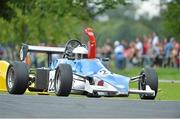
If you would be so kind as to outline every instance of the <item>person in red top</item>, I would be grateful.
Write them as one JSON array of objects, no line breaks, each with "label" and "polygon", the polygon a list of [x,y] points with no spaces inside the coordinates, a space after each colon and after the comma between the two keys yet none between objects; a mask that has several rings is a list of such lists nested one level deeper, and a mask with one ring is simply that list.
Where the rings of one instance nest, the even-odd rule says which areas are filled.
[{"label": "person in red top", "polygon": [[148,51],[149,47],[149,44],[148,39],[145,35],[143,45],[143,55],[146,55]]}]

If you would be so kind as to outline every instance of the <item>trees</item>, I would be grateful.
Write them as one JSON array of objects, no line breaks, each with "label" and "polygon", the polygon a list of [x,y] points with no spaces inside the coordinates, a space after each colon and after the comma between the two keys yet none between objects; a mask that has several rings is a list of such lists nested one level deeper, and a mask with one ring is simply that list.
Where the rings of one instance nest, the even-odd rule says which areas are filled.
[{"label": "trees", "polygon": [[174,0],[169,3],[168,4],[167,8],[168,8],[163,15],[164,19],[163,23],[165,28],[164,30],[167,35],[171,36],[176,37],[177,40],[180,40],[180,14],[179,16],[180,10],[180,1],[178,0]]},{"label": "trees", "polygon": [[40,42],[59,44],[66,41],[70,38],[80,36],[81,32],[79,31],[85,26],[89,25],[95,16],[104,12],[105,10],[114,8],[117,4],[121,3],[125,0],[98,0],[100,1],[94,0],[1,0],[0,7],[0,25],[1,29],[0,32],[0,39],[1,43],[6,43],[19,44],[21,43],[36,44]]}]

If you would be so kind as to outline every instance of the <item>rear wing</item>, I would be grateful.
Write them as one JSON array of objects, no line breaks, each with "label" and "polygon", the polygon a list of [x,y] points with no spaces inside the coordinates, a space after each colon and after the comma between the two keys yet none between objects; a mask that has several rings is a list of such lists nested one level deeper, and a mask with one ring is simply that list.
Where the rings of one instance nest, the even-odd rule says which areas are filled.
[{"label": "rear wing", "polygon": [[54,47],[40,46],[36,46],[24,44],[23,43],[20,51],[20,60],[23,61],[24,61],[24,60],[26,57],[28,52],[34,52],[43,53],[47,53],[48,55],[48,66],[50,64],[52,59],[51,55],[54,54],[63,54],[65,50],[65,48],[63,47]]}]

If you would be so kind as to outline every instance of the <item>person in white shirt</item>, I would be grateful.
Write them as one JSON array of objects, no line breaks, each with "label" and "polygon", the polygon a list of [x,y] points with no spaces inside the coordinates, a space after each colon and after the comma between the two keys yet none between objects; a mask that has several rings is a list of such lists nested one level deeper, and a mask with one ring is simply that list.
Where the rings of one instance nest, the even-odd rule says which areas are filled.
[{"label": "person in white shirt", "polygon": [[158,46],[156,45],[159,44],[159,38],[156,32],[153,32],[152,45],[154,47]]}]

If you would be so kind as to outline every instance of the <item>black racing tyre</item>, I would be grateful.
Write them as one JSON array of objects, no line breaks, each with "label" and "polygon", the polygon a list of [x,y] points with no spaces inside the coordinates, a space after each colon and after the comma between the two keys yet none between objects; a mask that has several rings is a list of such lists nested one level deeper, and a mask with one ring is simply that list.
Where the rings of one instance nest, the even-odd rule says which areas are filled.
[{"label": "black racing tyre", "polygon": [[26,64],[22,62],[14,61],[16,62],[14,62],[11,64],[10,65],[7,72],[6,79],[6,83],[7,91],[11,94],[24,94],[28,86],[28,69]]},{"label": "black racing tyre", "polygon": [[58,96],[69,96],[70,92],[71,92],[73,79],[72,69],[70,65],[68,64],[60,64],[57,69],[56,71],[55,80],[55,94]]},{"label": "black racing tyre", "polygon": [[154,100],[157,94],[158,90],[158,77],[156,72],[153,68],[147,67],[142,70],[141,74],[144,74],[143,78],[142,76],[143,79],[138,82],[138,87],[140,90],[144,90],[146,89],[146,85],[149,85],[151,89],[155,91],[155,95],[140,94],[140,97],[141,99]]}]

